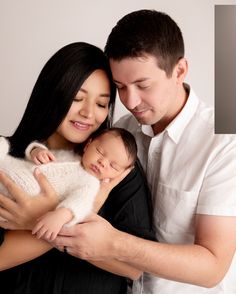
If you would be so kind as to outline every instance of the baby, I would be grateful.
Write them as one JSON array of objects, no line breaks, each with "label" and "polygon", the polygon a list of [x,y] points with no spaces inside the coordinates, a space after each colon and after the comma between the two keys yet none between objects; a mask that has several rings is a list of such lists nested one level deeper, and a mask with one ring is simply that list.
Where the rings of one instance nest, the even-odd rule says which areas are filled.
[{"label": "baby", "polygon": [[[134,138],[132,134],[125,130],[120,128],[112,128],[103,131],[96,136],[89,140],[85,147],[81,158],[72,151],[62,150],[55,150],[51,152],[44,145],[33,142],[26,148],[26,157],[32,161],[16,158],[8,155],[9,147],[7,140],[4,137],[0,138],[0,169],[7,174],[29,194],[33,196],[40,192],[40,188],[33,174],[36,165],[41,164],[38,167],[42,173],[46,176],[60,198],[61,201],[54,211],[50,211],[40,218],[32,231],[39,238],[43,237],[49,241],[55,239],[63,225],[72,225],[82,221],[93,209],[94,201],[99,190],[101,181],[107,182],[122,174],[125,170],[133,166],[137,157],[137,146]],[[0,192],[9,196],[7,191],[0,183]]]}]

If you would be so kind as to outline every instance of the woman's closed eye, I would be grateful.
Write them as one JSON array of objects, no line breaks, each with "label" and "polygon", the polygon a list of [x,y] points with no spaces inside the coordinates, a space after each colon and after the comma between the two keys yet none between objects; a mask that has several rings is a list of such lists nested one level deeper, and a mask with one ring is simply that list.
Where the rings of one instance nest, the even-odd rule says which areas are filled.
[{"label": "woman's closed eye", "polygon": [[79,102],[83,101],[84,97],[76,97],[72,100],[75,102]]},{"label": "woman's closed eye", "polygon": [[108,108],[108,104],[106,103],[97,103],[97,106],[101,108],[105,108],[103,109]]}]

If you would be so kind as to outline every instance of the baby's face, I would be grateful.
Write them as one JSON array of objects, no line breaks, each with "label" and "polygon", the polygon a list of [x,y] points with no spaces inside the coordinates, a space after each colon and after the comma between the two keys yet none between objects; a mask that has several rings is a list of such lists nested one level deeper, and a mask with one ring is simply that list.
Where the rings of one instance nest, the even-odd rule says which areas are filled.
[{"label": "baby's face", "polygon": [[128,155],[122,140],[119,136],[117,136],[112,133],[105,133],[105,134],[95,139],[91,142],[86,145],[82,159],[83,168],[96,177],[101,180],[109,179],[113,179],[119,175],[131,165],[131,160]]}]

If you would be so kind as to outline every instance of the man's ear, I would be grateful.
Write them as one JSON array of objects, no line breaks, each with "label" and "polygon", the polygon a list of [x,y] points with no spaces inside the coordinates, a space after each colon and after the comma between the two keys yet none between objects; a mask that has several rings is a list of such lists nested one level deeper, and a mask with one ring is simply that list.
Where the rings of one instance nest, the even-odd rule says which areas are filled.
[{"label": "man's ear", "polygon": [[83,150],[83,152],[85,152],[92,141],[92,139],[89,139],[85,146]]},{"label": "man's ear", "polygon": [[175,67],[175,74],[177,81],[181,83],[182,84],[186,76],[188,69],[188,64],[186,59],[185,58],[181,58],[178,62],[176,66]]}]

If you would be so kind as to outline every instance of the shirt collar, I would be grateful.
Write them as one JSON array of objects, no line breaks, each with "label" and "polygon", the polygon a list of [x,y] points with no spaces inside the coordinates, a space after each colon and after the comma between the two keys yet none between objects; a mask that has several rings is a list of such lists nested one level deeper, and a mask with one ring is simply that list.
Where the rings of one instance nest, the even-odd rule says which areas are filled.
[{"label": "shirt collar", "polygon": [[194,115],[196,111],[199,101],[196,95],[192,89],[186,84],[183,85],[188,89],[189,93],[189,95],[186,103],[181,111],[175,118],[167,127],[166,130],[168,133],[170,137],[176,144],[178,143],[181,136],[184,131],[185,128],[188,124]]},{"label": "shirt collar", "polygon": [[[178,143],[181,136],[184,131],[185,127],[186,127],[196,111],[199,101],[196,95],[189,85],[185,84],[183,85],[188,89],[189,93],[189,96],[186,103],[181,111],[175,118],[167,127],[164,131],[165,132],[163,133],[168,132],[169,137],[177,144]],[[151,126],[149,125],[141,125],[141,129],[143,133],[150,137],[154,137],[154,134]]]}]

